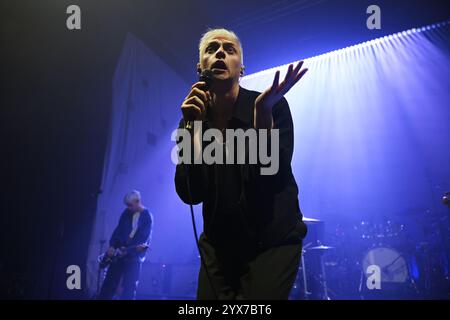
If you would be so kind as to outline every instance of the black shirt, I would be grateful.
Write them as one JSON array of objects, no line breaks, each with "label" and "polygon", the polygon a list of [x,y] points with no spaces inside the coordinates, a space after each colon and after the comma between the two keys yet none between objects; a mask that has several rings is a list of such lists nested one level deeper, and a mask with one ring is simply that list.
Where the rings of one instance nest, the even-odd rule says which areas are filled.
[{"label": "black shirt", "polygon": [[[275,129],[279,129],[279,171],[274,175],[260,175],[261,164],[204,164],[178,164],[176,168],[175,183],[177,193],[184,202],[194,204],[203,203],[204,233],[213,243],[228,243],[232,245],[243,240],[255,242],[262,247],[269,247],[281,243],[292,230],[299,230],[296,234],[301,238],[306,235],[306,226],[303,222],[298,202],[298,188],[290,166],[293,152],[293,126],[291,114],[287,100],[283,98],[272,109]],[[260,93],[240,87],[231,118],[228,122],[227,128],[241,128],[245,130],[253,127],[253,114],[254,102]],[[209,120],[204,120],[202,124],[203,132],[211,127]],[[191,195],[189,195],[187,186],[189,176]],[[180,128],[185,128],[183,119],[180,123]],[[248,154],[248,144],[245,150]]]},{"label": "black shirt", "polygon": [[[153,222],[152,214],[146,209],[141,211],[138,222],[137,229],[133,237],[130,239],[130,234],[132,230],[132,223],[134,212],[127,208],[122,213],[120,217],[118,225],[116,226],[110,239],[110,246],[115,248],[126,247],[130,247],[142,244],[148,244],[150,239],[152,230]],[[141,259],[146,256],[144,252],[136,255]]]}]

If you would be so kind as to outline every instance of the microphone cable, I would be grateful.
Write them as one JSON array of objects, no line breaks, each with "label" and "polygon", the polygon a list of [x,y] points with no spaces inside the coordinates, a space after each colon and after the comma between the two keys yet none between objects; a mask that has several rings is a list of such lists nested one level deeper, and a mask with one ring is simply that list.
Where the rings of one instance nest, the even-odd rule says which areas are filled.
[{"label": "microphone cable", "polygon": [[202,252],[199,244],[199,240],[196,225],[194,211],[192,201],[193,203],[192,198],[190,182],[189,173],[188,167],[186,165],[187,176],[186,174],[187,187],[189,202],[191,217],[194,234],[196,245],[200,256],[201,262],[207,276],[207,278],[216,300],[218,300],[218,294],[216,291],[212,280],[208,269]]},{"label": "microphone cable", "polygon": [[[215,299],[218,300],[218,294],[215,288],[208,269],[202,252],[199,244],[199,240],[195,221],[195,217],[192,202],[193,204],[192,197],[190,179],[189,171],[189,167],[185,165],[186,171],[186,175],[187,187],[191,216],[191,217],[196,245],[200,256],[201,262],[207,276],[209,283],[214,295]],[[213,74],[211,70],[206,69],[202,71],[199,75],[199,81],[204,81],[205,85],[203,89],[205,91],[209,90],[213,78]],[[185,124],[185,129],[192,133],[193,131],[193,121],[188,121]]]}]

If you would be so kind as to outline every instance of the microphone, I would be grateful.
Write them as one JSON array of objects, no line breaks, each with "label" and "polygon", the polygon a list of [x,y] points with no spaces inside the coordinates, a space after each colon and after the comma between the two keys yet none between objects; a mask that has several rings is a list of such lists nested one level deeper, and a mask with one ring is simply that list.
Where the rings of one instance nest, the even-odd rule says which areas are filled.
[{"label": "microphone", "polygon": [[[208,91],[211,85],[213,78],[213,73],[211,70],[207,69],[206,69],[202,71],[199,76],[199,81],[201,81],[205,82],[205,85],[202,90],[206,92],[207,91]],[[187,121],[185,127],[185,129],[191,130],[193,127],[193,121]]]}]

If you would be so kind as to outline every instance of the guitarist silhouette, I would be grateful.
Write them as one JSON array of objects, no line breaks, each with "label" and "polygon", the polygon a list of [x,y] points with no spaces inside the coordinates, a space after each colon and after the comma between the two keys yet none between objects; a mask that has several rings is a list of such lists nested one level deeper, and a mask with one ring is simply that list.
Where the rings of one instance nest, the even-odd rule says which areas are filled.
[{"label": "guitarist silhouette", "polygon": [[141,265],[145,258],[151,233],[153,221],[151,213],[142,205],[140,191],[133,190],[125,195],[124,202],[127,207],[122,213],[118,224],[111,237],[109,249],[99,257],[99,268],[107,268],[105,279],[99,293],[97,299],[107,300],[112,299],[122,299],[129,300],[134,299],[138,285]]}]

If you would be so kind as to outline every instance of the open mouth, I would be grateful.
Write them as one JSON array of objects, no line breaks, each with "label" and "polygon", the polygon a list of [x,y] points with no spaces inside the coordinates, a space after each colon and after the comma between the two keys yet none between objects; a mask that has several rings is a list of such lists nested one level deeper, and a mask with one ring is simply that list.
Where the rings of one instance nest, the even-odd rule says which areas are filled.
[{"label": "open mouth", "polygon": [[228,69],[225,63],[221,60],[218,60],[211,65],[211,70],[213,69],[226,70]]}]

